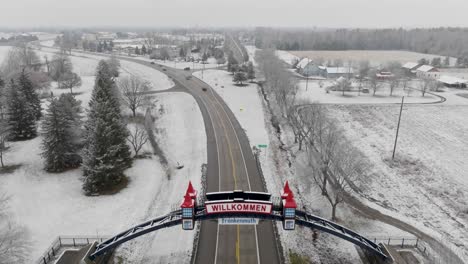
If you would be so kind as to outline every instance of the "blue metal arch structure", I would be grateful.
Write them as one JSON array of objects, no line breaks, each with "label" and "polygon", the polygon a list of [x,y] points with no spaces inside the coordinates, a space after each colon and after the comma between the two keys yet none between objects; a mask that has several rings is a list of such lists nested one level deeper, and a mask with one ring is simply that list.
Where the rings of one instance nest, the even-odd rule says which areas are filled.
[{"label": "blue metal arch structure", "polygon": [[[297,210],[295,219],[297,225],[319,230],[333,235],[348,241],[384,259],[388,258],[387,257],[380,246],[370,240],[347,228],[322,218],[309,214],[306,212]],[[181,210],[177,210],[170,213],[135,226],[97,245],[96,250],[88,257],[92,260],[101,255],[132,239],[157,230],[182,224],[182,214]],[[207,214],[204,206],[198,206],[196,209],[195,221],[200,221],[224,218],[239,217],[246,217],[277,221],[282,221],[283,217],[280,208],[273,208],[272,214],[246,213],[236,213],[228,214],[224,213],[214,214]]]}]

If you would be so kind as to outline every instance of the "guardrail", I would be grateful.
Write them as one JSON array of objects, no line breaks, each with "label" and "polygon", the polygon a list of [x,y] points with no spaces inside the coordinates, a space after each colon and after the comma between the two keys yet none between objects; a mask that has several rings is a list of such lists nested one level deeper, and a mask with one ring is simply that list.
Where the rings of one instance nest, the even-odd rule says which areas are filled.
[{"label": "guardrail", "polygon": [[[451,255],[444,251],[444,249],[436,248],[431,247],[427,242],[419,238],[415,237],[376,237],[370,240],[378,244],[380,243],[391,246],[395,247],[406,248],[414,248],[420,251],[431,263],[436,264],[442,264],[446,263],[461,264],[458,259],[456,259]],[[459,249],[449,246],[451,244],[446,241],[440,238],[438,239],[446,245],[460,260],[463,260],[463,255]]]},{"label": "guardrail", "polygon": [[59,256],[60,250],[64,247],[77,247],[89,245],[95,241],[101,242],[105,241],[108,237],[86,236],[59,236],[53,241],[51,245],[46,251],[34,264],[48,264],[52,262],[55,258]]}]

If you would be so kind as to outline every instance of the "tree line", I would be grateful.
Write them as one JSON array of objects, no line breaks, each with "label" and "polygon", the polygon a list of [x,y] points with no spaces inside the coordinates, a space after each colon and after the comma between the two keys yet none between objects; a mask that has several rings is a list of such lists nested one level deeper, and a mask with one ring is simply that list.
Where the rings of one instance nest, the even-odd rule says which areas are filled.
[{"label": "tree line", "polygon": [[468,66],[468,28],[442,28],[420,29],[347,29],[325,30],[303,29],[286,29],[258,28],[252,33],[255,40],[255,44],[257,48],[274,48],[284,50],[406,50],[428,54],[436,54],[458,58],[460,65],[464,65]]},{"label": "tree line", "polygon": [[[326,106],[315,104],[304,106],[298,106],[302,103],[297,99],[297,81],[288,70],[284,68],[284,63],[275,55],[275,51],[270,49],[256,51],[256,59],[259,69],[265,80],[262,86],[263,93],[272,115],[271,121],[278,135],[283,131],[290,131],[299,152],[306,151],[310,170],[309,176],[313,183],[320,191],[323,197],[329,202],[331,209],[331,218],[335,220],[338,205],[342,203],[353,186],[362,180],[365,175],[366,165],[363,161],[363,156],[346,140],[343,132],[335,125],[335,121],[327,115]],[[283,144],[282,149],[291,149]],[[281,136],[278,137],[281,142]]]}]

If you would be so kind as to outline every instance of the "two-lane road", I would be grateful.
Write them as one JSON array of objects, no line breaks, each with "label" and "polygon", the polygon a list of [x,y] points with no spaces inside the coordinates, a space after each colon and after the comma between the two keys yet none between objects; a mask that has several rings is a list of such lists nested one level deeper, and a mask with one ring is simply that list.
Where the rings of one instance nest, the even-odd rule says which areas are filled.
[{"label": "two-lane road", "polygon": [[[118,56],[119,59],[138,63],[161,71],[170,77],[176,85],[168,91],[181,92],[186,92],[192,95],[198,103],[203,116],[207,138],[208,165],[206,183],[206,192],[239,190],[254,191],[266,191],[263,186],[247,136],[232,112],[223,100],[209,85],[194,77],[188,78],[192,72],[149,63],[149,62],[122,56]],[[272,222],[262,221],[256,226],[219,226],[217,221],[205,221],[201,223],[200,236],[194,254],[194,261],[201,264],[218,263],[280,263],[282,258],[279,249]],[[202,88],[206,88],[205,92]]]},{"label": "two-lane road", "polygon": [[[224,102],[209,85],[196,78],[186,79],[190,72],[165,67],[165,73],[175,81],[177,87],[182,87],[188,90],[198,101],[204,117],[208,140],[208,172],[206,186],[208,192],[237,190],[265,191],[246,135],[234,115]],[[202,222],[199,244],[196,250],[194,259],[196,263],[281,263],[278,251],[272,223],[267,221],[261,223],[257,226],[219,226],[216,221]]]}]

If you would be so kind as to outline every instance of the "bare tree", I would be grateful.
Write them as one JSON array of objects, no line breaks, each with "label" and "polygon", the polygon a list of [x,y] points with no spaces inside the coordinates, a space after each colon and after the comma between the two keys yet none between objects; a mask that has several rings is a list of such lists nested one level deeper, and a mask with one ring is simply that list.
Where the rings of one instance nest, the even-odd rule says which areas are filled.
[{"label": "bare tree", "polygon": [[66,53],[63,52],[58,54],[54,55],[52,61],[50,65],[50,76],[53,80],[58,81],[63,74],[70,73],[73,71],[73,66],[69,57]]},{"label": "bare tree", "polygon": [[0,164],[3,169],[5,167],[4,160],[4,156],[8,149],[7,142],[10,132],[10,128],[6,120],[4,119],[0,119]]},{"label": "bare tree", "polygon": [[150,90],[150,84],[146,81],[139,77],[133,75],[129,77],[124,77],[118,80],[118,86],[121,93],[122,101],[132,112],[133,117],[136,117],[136,113],[139,108],[144,106],[150,104],[150,101],[145,93]]},{"label": "bare tree", "polygon": [[61,75],[58,81],[58,87],[61,89],[68,89],[70,90],[70,94],[73,94],[73,88],[75,87],[79,87],[82,85],[82,81],[80,76],[78,74],[71,72]]},{"label": "bare tree", "polygon": [[138,157],[139,152],[142,148],[148,141],[148,135],[145,129],[140,128],[138,124],[135,124],[134,129],[129,129],[130,131],[128,138],[127,136],[127,141],[131,144],[135,153],[135,157]]},{"label": "bare tree", "polygon": [[12,76],[20,72],[24,69],[29,71],[32,70],[37,71],[41,66],[40,59],[36,52],[30,47],[25,44],[18,44],[18,45],[10,49],[7,54],[3,61],[1,66],[1,70],[6,79],[12,78]]},{"label": "bare tree", "polygon": [[433,81],[432,79],[427,77],[423,77],[418,84],[418,87],[423,97],[425,96],[426,92],[430,90],[433,85]]},{"label": "bare tree", "polygon": [[0,264],[22,263],[26,263],[29,254],[30,248],[30,243],[28,240],[29,236],[26,229],[9,220],[8,215],[8,210],[7,206],[8,198],[0,192]]},{"label": "bare tree", "polygon": [[315,147],[317,145],[318,139],[322,132],[321,132],[324,128],[325,121],[326,117],[322,105],[318,103],[313,103],[301,111],[301,116],[304,123],[304,129],[309,132],[306,134],[308,135],[305,139],[307,140],[307,144],[311,147]]},{"label": "bare tree", "polygon": [[298,108],[293,106],[292,108],[291,106],[287,117],[287,121],[291,128],[292,128],[295,140],[295,143],[299,143],[299,150],[302,150],[304,140],[306,140],[309,136],[312,131],[310,126],[307,125],[306,120],[307,122],[307,118],[303,113],[305,112]]},{"label": "bare tree", "polygon": [[395,89],[399,86],[400,82],[400,79],[395,76],[391,78],[389,82],[390,94],[390,96],[392,96]]},{"label": "bare tree", "polygon": [[382,84],[380,80],[377,78],[376,71],[374,70],[369,72],[369,83],[370,87],[373,91],[373,95],[374,97],[376,93],[380,88]]}]

